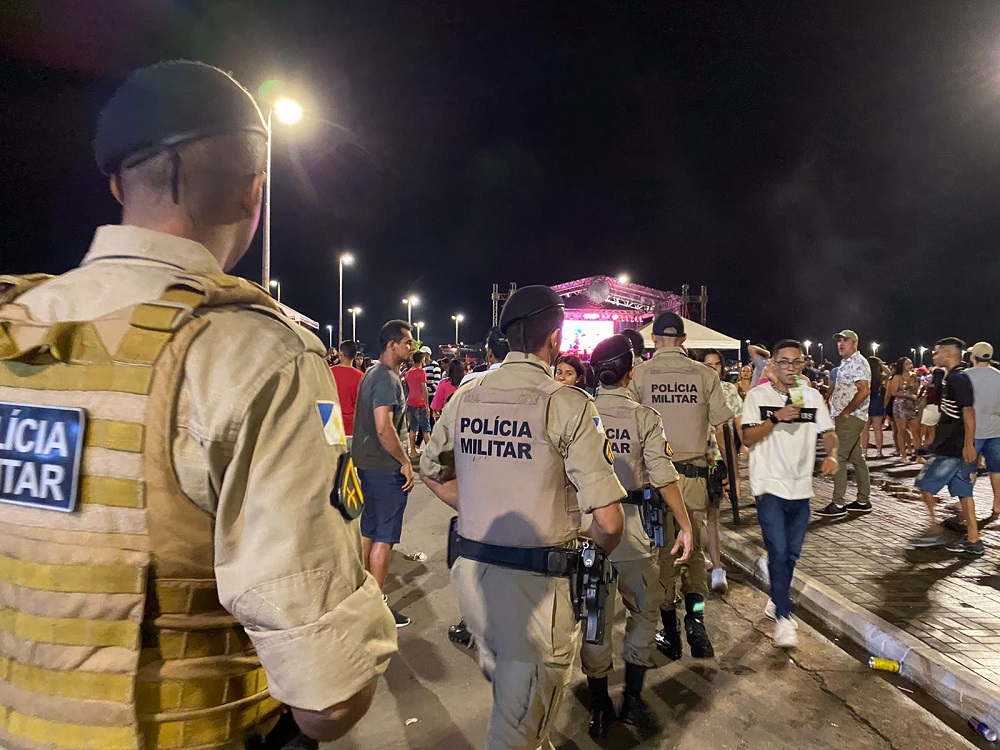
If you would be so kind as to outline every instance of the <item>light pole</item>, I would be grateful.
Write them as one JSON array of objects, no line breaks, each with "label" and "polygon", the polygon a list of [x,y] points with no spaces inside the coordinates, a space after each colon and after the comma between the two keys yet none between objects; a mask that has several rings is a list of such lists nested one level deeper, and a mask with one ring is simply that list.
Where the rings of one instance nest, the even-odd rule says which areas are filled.
[{"label": "light pole", "polygon": [[362,312],[361,307],[355,306],[348,309],[348,312],[351,313],[352,319],[352,340],[357,341],[356,332],[356,316]]},{"label": "light pole", "polygon": [[824,348],[824,347],[823,343],[819,342],[817,344],[820,350],[821,366],[825,363]]},{"label": "light pole", "polygon": [[880,347],[880,344],[873,342],[872,341],[871,347],[873,356],[877,356],[878,351]]},{"label": "light pole", "polygon": [[744,342],[747,348],[747,362],[749,363],[752,359],[750,354],[749,347],[751,342],[750,339],[746,339]]},{"label": "light pole", "polygon": [[303,114],[301,106],[290,99],[280,98],[268,109],[267,124],[266,169],[265,198],[263,212],[262,247],[262,286],[266,289],[270,289],[270,255],[271,203],[272,163],[272,146],[273,136],[272,123],[273,117],[286,124],[293,124],[299,121]]},{"label": "light pole", "polygon": [[402,303],[407,305],[407,322],[412,325],[412,307],[419,304],[419,300],[415,295],[410,295],[403,299],[402,298]]},{"label": "light pole", "polygon": [[338,263],[339,269],[339,288],[338,311],[338,337],[342,340],[344,339],[343,326],[343,274],[345,265],[352,265],[354,261],[354,257],[349,253],[345,253],[340,254]]},{"label": "light pole", "polygon": [[810,350],[812,343],[810,340],[806,340],[803,342],[806,350],[806,355],[809,356]]},{"label": "light pole", "polygon": [[919,364],[923,366],[923,362],[924,354],[927,350],[927,347],[921,346],[919,348],[919,353],[920,359]]},{"label": "light pole", "polygon": [[276,289],[276,298],[278,303],[281,304],[281,284],[279,280],[273,279],[269,281],[269,287],[275,289]]},{"label": "light pole", "polygon": [[415,326],[417,334],[416,339],[422,342],[421,333],[423,327],[426,324],[422,321],[416,323]]},{"label": "light pole", "polygon": [[332,324],[327,324],[326,328],[328,332],[329,348],[333,349],[333,328]]},{"label": "light pole", "polygon": [[464,315],[460,314],[456,314],[451,316],[451,317],[455,324],[455,345],[458,346],[460,341],[459,336],[459,325],[464,319]]}]

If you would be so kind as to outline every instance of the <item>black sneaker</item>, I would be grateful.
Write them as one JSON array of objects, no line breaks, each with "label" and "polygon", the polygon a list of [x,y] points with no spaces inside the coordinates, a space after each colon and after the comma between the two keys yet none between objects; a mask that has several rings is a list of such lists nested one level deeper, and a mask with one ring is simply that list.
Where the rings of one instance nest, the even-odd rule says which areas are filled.
[{"label": "black sneaker", "polygon": [[848,516],[848,511],[846,506],[838,505],[832,501],[829,505],[822,509],[815,512],[817,516],[831,518]]},{"label": "black sneaker", "polygon": [[966,538],[961,538],[955,542],[944,546],[947,551],[955,553],[963,553],[981,557],[985,551],[983,541],[971,542]]},{"label": "black sneaker", "polygon": [[406,626],[410,624],[411,620],[406,616],[401,614],[390,608],[390,610],[393,615],[395,620],[395,624],[397,628],[401,628]]},{"label": "black sneaker", "polygon": [[869,502],[864,504],[854,501],[846,506],[846,511],[851,514],[857,515],[864,514],[872,513],[872,504]]},{"label": "black sneaker", "polygon": [[711,643],[702,619],[699,617],[694,617],[686,614],[684,623],[686,636],[690,649],[692,658],[714,658],[714,649]]},{"label": "black sneaker", "polygon": [[475,640],[471,633],[468,629],[463,618],[459,623],[450,627],[448,632],[448,636],[451,641],[466,648],[475,648]]}]

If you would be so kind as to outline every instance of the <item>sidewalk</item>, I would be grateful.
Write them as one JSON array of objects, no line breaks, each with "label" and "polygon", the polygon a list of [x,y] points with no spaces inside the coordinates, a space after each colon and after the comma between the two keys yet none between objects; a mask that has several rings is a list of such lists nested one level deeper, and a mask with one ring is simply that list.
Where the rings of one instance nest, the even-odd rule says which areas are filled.
[{"label": "sidewalk", "polygon": [[[979,715],[996,727],[1000,722],[1000,576],[997,571],[1000,560],[1000,520],[980,528],[987,551],[981,558],[950,553],[942,549],[909,549],[908,540],[926,527],[927,513],[912,485],[919,466],[888,459],[871,461],[873,514],[830,521],[813,516],[796,573],[799,606],[878,656],[887,656],[903,662],[903,673],[935,697],[965,716]],[[753,507],[740,507],[741,525],[734,527],[731,511],[723,508],[723,548],[741,566],[754,570],[765,551]],[[992,509],[992,493],[987,476],[981,476],[976,485],[977,516],[984,518]],[[830,503],[832,492],[832,479],[815,477],[812,507],[814,511]],[[847,501],[854,501],[856,486],[850,478]],[[749,484],[744,482],[744,496],[749,496]],[[950,516],[940,502],[942,517]]]}]

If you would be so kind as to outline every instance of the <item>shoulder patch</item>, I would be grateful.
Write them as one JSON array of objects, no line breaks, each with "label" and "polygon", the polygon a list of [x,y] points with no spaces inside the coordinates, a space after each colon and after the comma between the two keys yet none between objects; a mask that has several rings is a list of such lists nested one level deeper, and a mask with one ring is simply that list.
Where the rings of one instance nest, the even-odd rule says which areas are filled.
[{"label": "shoulder patch", "polygon": [[598,431],[604,434],[605,430],[600,416],[599,415],[592,418]]},{"label": "shoulder patch", "polygon": [[609,440],[605,437],[604,448],[603,453],[606,460],[609,464],[613,465],[615,456],[614,451]]},{"label": "shoulder patch", "polygon": [[341,409],[338,403],[327,401],[317,401],[317,407],[327,445],[346,445],[346,434]]}]

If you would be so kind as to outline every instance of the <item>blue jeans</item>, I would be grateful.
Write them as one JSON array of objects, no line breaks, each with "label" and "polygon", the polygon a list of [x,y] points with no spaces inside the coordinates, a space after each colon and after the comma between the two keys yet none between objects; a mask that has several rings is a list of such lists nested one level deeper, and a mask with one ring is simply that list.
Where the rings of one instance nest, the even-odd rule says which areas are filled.
[{"label": "blue jeans", "polygon": [[810,517],[810,505],[807,499],[787,500],[771,494],[764,494],[757,499],[757,514],[768,556],[768,567],[771,587],[770,596],[775,606],[777,617],[789,617],[795,610],[790,598],[790,591],[795,564],[799,558]]}]

